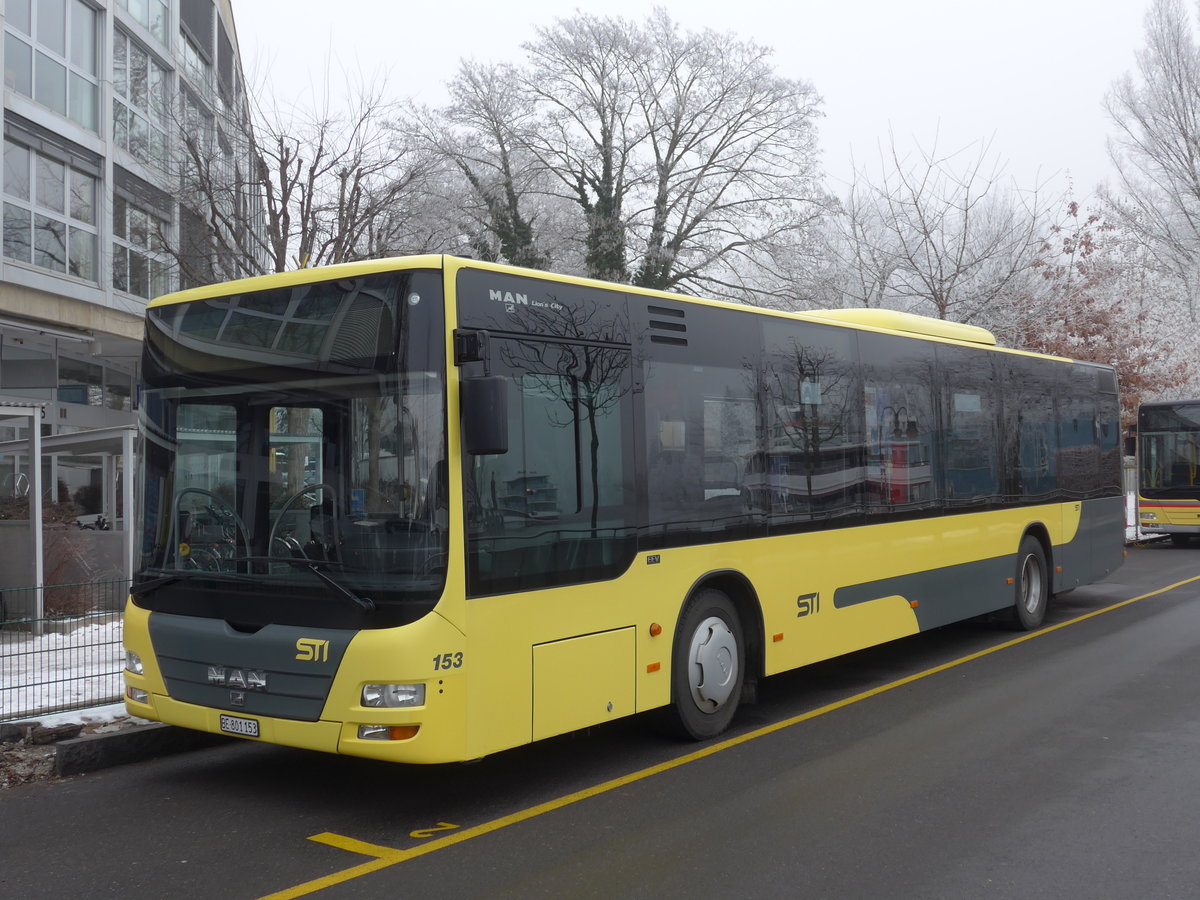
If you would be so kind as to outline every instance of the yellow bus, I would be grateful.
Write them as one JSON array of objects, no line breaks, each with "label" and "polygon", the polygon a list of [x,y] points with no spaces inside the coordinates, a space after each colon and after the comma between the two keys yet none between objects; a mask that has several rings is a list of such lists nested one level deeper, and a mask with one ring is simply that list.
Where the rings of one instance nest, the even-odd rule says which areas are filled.
[{"label": "yellow bus", "polygon": [[983,329],[877,309],[790,314],[443,256],[418,256],[292,272],[190,290],[158,298],[148,308],[143,362],[140,560],[125,618],[127,708],[133,715],[205,731],[323,751],[415,763],[465,760],[653,709],[694,740],[719,735],[764,677],[971,617],[996,614],[1025,629],[1039,627],[1051,596],[1107,575],[1123,558],[1117,383],[1112,369],[999,348]]},{"label": "yellow bus", "polygon": [[1186,546],[1192,536],[1200,535],[1200,399],[1143,403],[1139,406],[1137,436],[1138,490],[1138,516],[1142,532],[1165,534],[1178,546]]}]

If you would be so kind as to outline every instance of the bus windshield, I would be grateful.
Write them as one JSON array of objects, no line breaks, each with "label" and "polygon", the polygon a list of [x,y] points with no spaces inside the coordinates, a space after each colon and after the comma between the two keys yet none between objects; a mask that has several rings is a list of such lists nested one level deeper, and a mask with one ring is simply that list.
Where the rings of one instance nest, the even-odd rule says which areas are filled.
[{"label": "bus windshield", "polygon": [[141,415],[145,438],[140,571],[134,585],[135,602],[146,608],[186,615],[208,616],[251,627],[280,623],[335,627],[383,627],[413,620],[431,609],[442,591],[448,548],[445,387],[441,287],[435,272],[397,272],[154,307],[149,311]]},{"label": "bus windshield", "polygon": [[1138,433],[1139,447],[1139,477],[1141,494],[1148,498],[1171,498],[1200,499],[1200,403],[1180,403],[1176,404],[1147,404],[1141,408]]}]

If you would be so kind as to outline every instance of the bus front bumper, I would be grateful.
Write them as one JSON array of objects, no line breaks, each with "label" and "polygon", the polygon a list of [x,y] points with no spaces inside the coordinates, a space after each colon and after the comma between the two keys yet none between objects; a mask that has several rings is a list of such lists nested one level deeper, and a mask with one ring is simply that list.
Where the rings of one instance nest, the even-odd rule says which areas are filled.
[{"label": "bus front bumper", "polygon": [[431,747],[428,740],[422,741],[420,726],[396,732],[395,739],[363,738],[360,729],[373,723],[317,721],[312,722],[253,715],[240,715],[233,711],[214,709],[177,701],[165,695],[147,694],[143,700],[131,698],[128,691],[125,698],[126,709],[132,715],[193,730],[302,749],[390,761],[420,764],[460,761],[465,758],[461,752],[447,754],[444,748]]}]

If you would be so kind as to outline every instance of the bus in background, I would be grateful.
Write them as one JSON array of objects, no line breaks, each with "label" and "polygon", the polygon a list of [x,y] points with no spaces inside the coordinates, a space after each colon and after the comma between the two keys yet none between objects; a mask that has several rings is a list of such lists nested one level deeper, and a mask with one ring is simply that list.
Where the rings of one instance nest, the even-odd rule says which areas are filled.
[{"label": "bus in background", "polygon": [[688,738],[719,735],[763,677],[971,617],[998,614],[1020,629],[1038,628],[1053,595],[1108,575],[1124,558],[1117,385],[1112,368],[999,348],[983,329],[877,309],[790,314],[443,256],[423,255],[292,272],[178,292],[148,305],[143,363],[140,560],[126,612],[126,705],[138,717],[261,741],[394,761],[429,763],[470,759],[643,711],[660,710]]},{"label": "bus in background", "polygon": [[1137,431],[1138,521],[1142,532],[1167,534],[1177,546],[1186,546],[1192,536],[1200,535],[1200,399],[1144,403],[1139,406]]}]

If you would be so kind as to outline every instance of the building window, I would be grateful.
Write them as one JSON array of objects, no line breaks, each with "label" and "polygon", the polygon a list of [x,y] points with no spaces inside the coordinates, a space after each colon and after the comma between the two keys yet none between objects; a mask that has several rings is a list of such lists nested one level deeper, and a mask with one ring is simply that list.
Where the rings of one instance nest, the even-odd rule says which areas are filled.
[{"label": "building window", "polygon": [[3,252],[5,257],[90,281],[97,281],[96,253],[97,243],[97,178],[10,140],[5,140],[4,152]]},{"label": "building window", "polygon": [[108,367],[105,372],[105,390],[104,404],[107,409],[131,411],[132,387],[133,380],[131,375]]},{"label": "building window", "polygon": [[190,40],[203,56],[207,63],[213,56],[214,25],[213,20],[214,6],[212,0],[181,0],[180,9],[180,17],[181,33]]},{"label": "building window", "polygon": [[163,253],[160,232],[168,225],[153,213],[118,195],[113,196],[113,289],[148,299],[170,291],[170,267],[168,257]]},{"label": "building window", "polygon": [[137,159],[161,169],[165,167],[167,154],[168,116],[168,71],[148,52],[118,29],[114,35],[113,83],[114,87],[113,114],[114,141]]},{"label": "building window", "polygon": [[180,216],[179,228],[180,262],[180,288],[184,289],[212,283],[216,280],[213,272],[214,242],[207,224],[201,216],[181,204],[179,212]]},{"label": "building window", "polygon": [[92,131],[98,131],[98,96],[97,47],[98,13],[80,0],[8,0],[6,5],[5,60],[5,82],[7,87],[32,99]]},{"label": "building window", "polygon": [[194,85],[207,91],[211,85],[213,53],[213,22],[214,8],[211,0],[181,0],[180,11],[180,30],[177,51],[177,61],[184,74]]},{"label": "building window", "polygon": [[[183,126],[183,140],[191,153],[198,157],[189,162],[207,164],[212,161],[215,127],[214,117],[207,109],[201,100],[191,91],[185,89],[180,92],[181,115]],[[202,172],[200,176],[203,180],[205,176]]]},{"label": "building window", "polygon": [[103,367],[96,363],[59,356],[59,374],[57,396],[59,402],[80,404],[99,407],[104,405],[103,378]]},{"label": "building window", "polygon": [[118,0],[118,5],[129,14],[132,19],[145,28],[164,45],[168,45],[169,25],[169,12],[167,0]]}]

